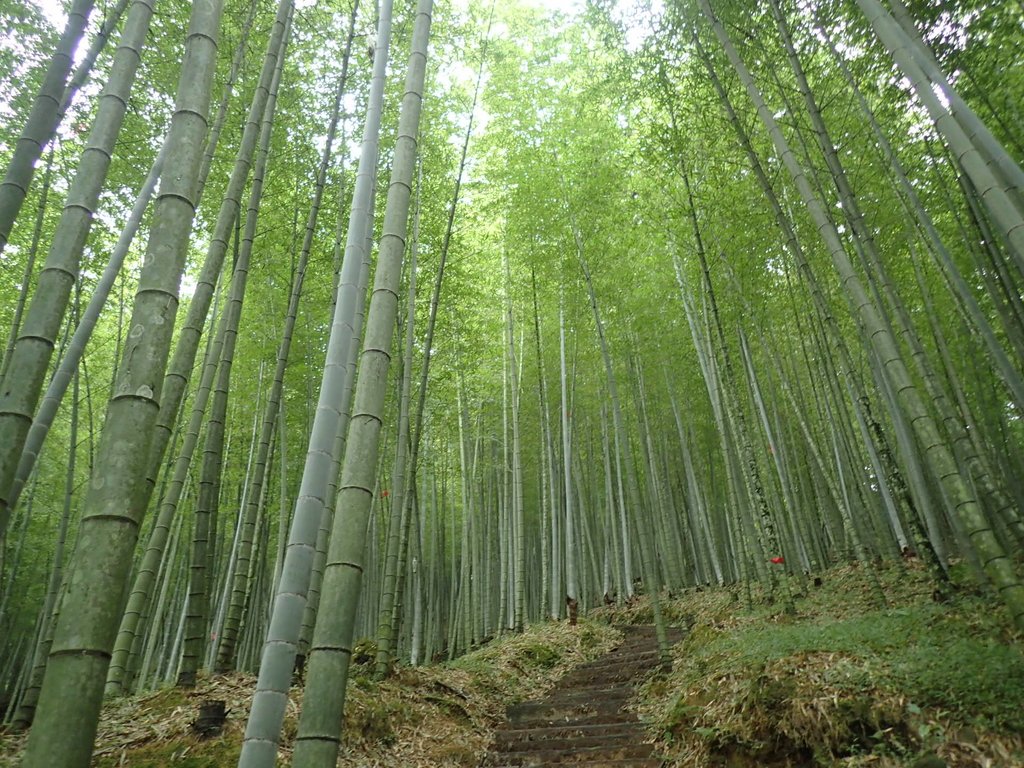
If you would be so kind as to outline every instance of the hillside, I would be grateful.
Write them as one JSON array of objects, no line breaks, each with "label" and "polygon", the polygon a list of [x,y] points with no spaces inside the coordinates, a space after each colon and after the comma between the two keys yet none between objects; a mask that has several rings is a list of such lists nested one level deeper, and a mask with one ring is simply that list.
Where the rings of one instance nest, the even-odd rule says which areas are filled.
[{"label": "hillside", "polygon": [[[755,589],[753,611],[744,610],[737,588],[694,589],[664,602],[670,623],[688,629],[685,639],[674,647],[672,673],[650,676],[633,701],[667,766],[912,766],[916,768],[1024,766],[1024,640],[989,598],[966,586],[941,607],[915,564],[884,567],[880,574],[891,606],[883,610],[873,606],[857,568],[837,568],[821,576],[823,584],[797,593],[797,615],[786,615],[766,605]],[[651,618],[646,601],[640,599],[627,606],[597,608],[576,627],[550,621],[494,641],[450,663],[414,668],[404,667],[382,684],[370,680],[370,655],[358,655],[348,699],[343,767],[477,766],[508,704],[539,697],[568,671],[613,649],[623,634],[610,623],[647,623]],[[94,764],[97,768],[174,766],[202,768],[235,764],[255,678],[244,674],[203,679],[192,693],[173,688],[108,704],[103,713]],[[191,728],[199,702],[223,699],[230,710],[223,735],[203,740]],[[2,739],[1,766],[15,766],[23,738],[7,734]],[[299,707],[297,689],[288,711],[283,759],[289,754]]]},{"label": "hillside", "polygon": [[[858,568],[844,567],[823,574],[820,588],[812,582],[797,587],[797,615],[791,616],[756,603],[754,611],[743,611],[737,593],[719,589],[690,593],[671,603],[675,618],[693,622],[689,637],[675,648],[672,674],[646,683],[638,703],[671,766],[787,766],[912,766],[922,768],[1024,765],[1024,640],[990,599],[964,583],[953,598],[939,605],[915,561],[908,566],[887,564],[879,573],[890,606],[877,608]],[[954,568],[955,581],[966,576]]]},{"label": "hillside", "polygon": [[[335,768],[340,744],[347,765],[512,768],[563,761],[599,768],[660,768],[665,765],[1021,765],[1024,588],[1024,3],[987,0],[373,0],[0,0],[0,551],[0,722],[33,727],[27,739],[7,734],[0,753],[25,768],[204,765]],[[223,734],[192,721],[215,704],[228,719]],[[960,589],[933,593],[951,567]],[[662,608],[680,638],[669,653]]]}]

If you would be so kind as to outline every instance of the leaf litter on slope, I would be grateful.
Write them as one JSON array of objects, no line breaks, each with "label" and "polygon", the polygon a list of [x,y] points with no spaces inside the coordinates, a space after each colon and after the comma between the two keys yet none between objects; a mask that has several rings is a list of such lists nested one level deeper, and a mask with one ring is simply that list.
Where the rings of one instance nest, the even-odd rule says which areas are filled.
[{"label": "leaf litter on slope", "polygon": [[[622,634],[610,626],[583,620],[574,628],[566,622],[546,622],[528,627],[525,633],[500,638],[450,663],[418,667],[400,667],[382,682],[372,681],[372,651],[352,665],[347,698],[342,753],[337,765],[344,768],[450,768],[476,766],[485,752],[495,726],[504,720],[506,706],[528,696],[538,696],[568,671],[611,650]],[[253,674],[234,673],[226,675],[201,676],[195,689],[166,688],[139,696],[116,699],[104,705],[93,762],[96,768],[127,766],[134,768],[221,768],[237,761],[255,682]],[[200,704],[208,700],[225,700],[229,716],[219,737],[202,738],[191,729]],[[291,688],[279,754],[283,765],[290,759],[301,703],[301,688]],[[25,736],[0,734],[0,768],[17,766]]]},{"label": "leaf litter on slope", "polygon": [[[674,671],[648,681],[636,703],[670,766],[897,766],[965,768],[1024,768],[1024,637],[1013,629],[993,599],[964,584],[950,603],[934,604],[930,582],[917,563],[883,565],[880,575],[890,606],[883,610],[873,603],[860,567],[848,565],[825,572],[821,589],[793,580],[798,596],[796,616],[787,616],[755,586],[755,610],[744,611],[736,588],[688,590],[676,598],[664,600],[663,612],[692,627],[688,637],[673,650]],[[624,610],[642,619],[647,601],[642,598]],[[622,620],[615,608],[603,610],[608,620]]]}]

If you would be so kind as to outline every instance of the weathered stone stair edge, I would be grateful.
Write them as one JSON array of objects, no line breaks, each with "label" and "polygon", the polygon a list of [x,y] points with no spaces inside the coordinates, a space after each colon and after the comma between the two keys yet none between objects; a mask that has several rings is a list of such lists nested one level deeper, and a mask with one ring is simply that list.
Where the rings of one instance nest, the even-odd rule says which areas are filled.
[{"label": "weathered stone stair edge", "polygon": [[635,732],[638,724],[635,720],[616,724],[565,724],[547,727],[517,728],[505,728],[501,727],[495,730],[495,739],[512,740],[528,735],[538,738],[567,738],[571,735],[577,735],[581,737],[612,732],[619,730]]},{"label": "weathered stone stair edge", "polygon": [[570,682],[581,675],[591,674],[596,671],[600,671],[612,673],[616,671],[643,671],[657,665],[659,658],[657,652],[640,654],[636,653],[622,655],[616,658],[605,658],[599,663],[595,663],[579,666],[559,681],[559,685]]},{"label": "weathered stone stair edge", "polygon": [[595,734],[587,736],[570,736],[563,738],[517,739],[496,741],[495,747],[502,747],[502,754],[511,754],[535,751],[533,747],[542,746],[544,751],[564,751],[573,749],[577,750],[593,747],[617,748],[643,742],[644,735],[643,728],[634,727],[615,734]]},{"label": "weathered stone stair edge", "polygon": [[616,725],[637,722],[635,712],[619,712],[589,713],[584,713],[569,720],[564,717],[531,717],[518,720],[511,724],[521,727],[528,727],[532,725],[541,728],[566,727],[588,725]]},{"label": "weathered stone stair edge", "polygon": [[589,758],[605,759],[620,759],[649,758],[652,753],[652,745],[647,742],[613,746],[600,746],[564,749],[542,749],[500,753],[500,757],[504,764],[519,765],[542,765],[548,762],[559,764],[589,764]]}]

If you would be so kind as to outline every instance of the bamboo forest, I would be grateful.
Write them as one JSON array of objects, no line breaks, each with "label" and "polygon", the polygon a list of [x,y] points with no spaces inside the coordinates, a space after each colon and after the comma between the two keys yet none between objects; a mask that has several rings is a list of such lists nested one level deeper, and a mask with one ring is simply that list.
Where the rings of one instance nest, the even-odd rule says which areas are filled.
[{"label": "bamboo forest", "polygon": [[32,768],[498,766],[1024,766],[1024,1],[999,0],[0,0],[0,765]]}]

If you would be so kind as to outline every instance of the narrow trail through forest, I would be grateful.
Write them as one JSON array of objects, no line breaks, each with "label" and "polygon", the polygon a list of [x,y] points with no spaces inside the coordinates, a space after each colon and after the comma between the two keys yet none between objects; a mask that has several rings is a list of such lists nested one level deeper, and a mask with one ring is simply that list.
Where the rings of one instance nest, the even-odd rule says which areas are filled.
[{"label": "narrow trail through forest", "polygon": [[[490,749],[481,764],[481,768],[502,768],[513,766],[573,765],[594,768],[654,768],[661,765],[637,715],[626,707],[638,683],[660,663],[654,625],[629,625],[622,627],[624,638],[617,648],[596,660],[579,667],[561,679],[545,698],[525,701],[507,708],[508,721],[496,730]],[[668,641],[673,644],[683,639],[683,630],[670,628]]]}]

